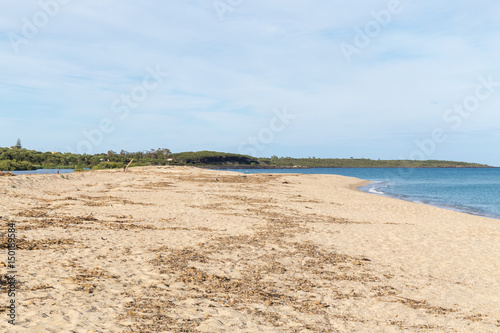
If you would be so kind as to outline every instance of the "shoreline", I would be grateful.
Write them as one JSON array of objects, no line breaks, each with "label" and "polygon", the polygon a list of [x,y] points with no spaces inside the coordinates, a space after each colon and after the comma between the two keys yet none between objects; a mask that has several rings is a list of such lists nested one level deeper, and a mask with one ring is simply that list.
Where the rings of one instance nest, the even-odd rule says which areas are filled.
[{"label": "shoreline", "polygon": [[[456,212],[464,213],[470,215],[488,218],[493,219],[500,220],[500,216],[493,213],[481,212],[474,212],[474,208],[468,207],[464,204],[460,205],[456,205],[445,203],[434,202],[430,200],[414,199],[404,194],[393,194],[382,192],[379,193],[375,192],[370,192],[368,188],[366,191],[360,188],[364,187],[372,183],[376,183],[380,181],[374,181],[366,180],[359,178],[364,182],[360,185],[353,186],[358,190],[369,194],[381,196],[414,203],[440,208]],[[286,173],[272,172],[272,174],[281,174],[285,175],[296,174],[303,174],[299,171],[296,173]],[[224,171],[224,169],[211,169],[217,171]],[[289,170],[294,168],[288,168],[282,170]],[[325,169],[336,169],[334,168],[322,168]],[[375,169],[373,168],[361,168],[364,169]],[[412,169],[423,169],[421,168],[409,168]],[[456,168],[447,168],[450,169],[458,169]],[[351,168],[343,168],[346,169],[353,169]],[[477,168],[469,168],[472,169],[479,169]],[[362,169],[360,168],[353,168],[356,169]],[[443,168],[436,168],[439,169],[445,169]],[[486,169],[491,169],[489,168],[483,168]],[[263,170],[268,170],[266,169],[260,169]]]},{"label": "shoreline", "polygon": [[[439,169],[496,169],[500,167],[492,166],[467,167],[457,166],[435,167],[407,167],[395,166],[373,167],[375,166],[367,167],[349,167],[327,166],[316,167],[314,166],[269,166],[239,165],[241,166],[235,165],[224,166],[210,165],[206,166],[186,165],[187,167],[191,167],[204,169],[217,171],[234,170],[246,170],[244,169],[253,170],[290,170],[313,169],[382,169],[386,168],[391,169],[430,169],[434,168]],[[3,171],[6,172],[27,172],[45,170],[76,170],[71,166],[60,168],[41,168],[30,170],[23,170]],[[164,165],[158,167],[184,167],[181,165]],[[150,167],[156,167],[155,165]]]},{"label": "shoreline", "polygon": [[[381,196],[405,201],[444,209],[457,212],[464,213],[470,215],[494,219],[500,220],[500,216],[499,215],[483,213],[478,213],[470,212],[471,208],[464,206],[458,206],[448,205],[445,203],[434,203],[431,201],[424,201],[407,198],[403,195],[393,195],[385,193],[377,193],[366,191],[360,189],[375,181],[363,180],[362,184],[351,187],[362,192]],[[12,173],[17,176],[27,175],[46,174],[46,172],[28,173],[32,171],[42,171],[49,170],[47,171],[57,170],[62,171],[63,174],[69,174],[74,172],[64,172],[67,170],[73,171],[73,169],[39,169],[35,170],[11,171],[5,173]],[[218,169],[199,167],[192,167],[202,169],[227,172],[226,169]],[[283,170],[298,169],[313,169],[317,167],[295,168],[291,167],[289,168],[283,168]],[[271,170],[277,168],[271,167],[269,168],[258,168],[262,170]],[[497,168],[495,167],[489,167],[484,169]],[[334,169],[337,167],[331,167],[327,169]],[[376,168],[377,167],[369,167],[365,169]],[[294,174],[292,173],[286,173],[283,175],[290,174]],[[449,169],[454,169],[456,168],[449,167]],[[171,166],[162,166],[165,167],[173,167]]]},{"label": "shoreline", "polygon": [[372,195],[380,196],[413,203],[418,204],[439,208],[455,212],[462,213],[469,215],[481,217],[498,220],[500,221],[500,216],[492,214],[490,215],[483,213],[483,214],[471,212],[471,208],[464,206],[455,206],[444,204],[434,203],[430,201],[427,202],[408,198],[404,195],[393,195],[385,193],[379,193],[369,192],[369,190],[365,191],[360,187],[365,187],[374,181],[366,180],[364,185],[357,186],[355,189],[361,192],[366,193]]},{"label": "shoreline", "polygon": [[[496,332],[500,326],[500,269],[500,222],[495,220],[367,193],[355,188],[366,183],[360,179],[333,175],[277,174],[249,174],[184,167],[139,167],[126,172],[115,170],[69,174],[66,179],[56,175],[35,175],[0,178],[0,206],[3,229],[8,221],[16,223],[17,231],[19,288],[16,295],[19,315],[18,332],[39,328],[51,328],[57,330],[153,331],[246,332],[318,331],[361,332],[453,331]],[[7,303],[6,293],[1,293],[0,306]],[[0,321],[0,328],[9,329],[6,321]],[[5,274],[6,268],[0,266],[0,274]],[[5,252],[0,261],[7,262]]]}]

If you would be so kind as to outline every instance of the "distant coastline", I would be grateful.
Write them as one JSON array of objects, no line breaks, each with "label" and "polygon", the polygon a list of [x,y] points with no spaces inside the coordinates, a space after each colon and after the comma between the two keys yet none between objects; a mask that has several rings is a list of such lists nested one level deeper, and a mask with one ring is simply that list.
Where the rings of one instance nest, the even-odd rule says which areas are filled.
[{"label": "distant coastline", "polygon": [[190,166],[215,169],[297,169],[320,168],[492,168],[484,164],[452,161],[432,160],[421,161],[417,160],[375,160],[363,158],[317,158],[313,157],[299,158],[273,156],[269,158],[265,157],[256,157],[245,155],[211,151],[207,151],[172,153],[168,148],[162,148],[136,152],[128,152],[123,150],[119,152],[110,151],[93,155],[53,152],[42,152],[18,148],[0,148],[0,171],[19,171],[43,169],[65,169],[82,170],[119,169],[130,163],[130,167],[145,166]]},{"label": "distant coastline", "polygon": [[216,165],[214,166],[204,166],[203,168],[218,170],[235,169],[318,169],[322,168],[329,169],[354,168],[378,169],[387,168],[395,168],[393,169],[402,168],[440,168],[444,169],[471,168],[498,168],[500,167],[486,166],[416,166],[412,167],[394,166],[364,166],[348,166],[350,167],[342,166],[324,166],[319,167],[301,166],[284,166],[276,165],[270,166],[256,165]]}]

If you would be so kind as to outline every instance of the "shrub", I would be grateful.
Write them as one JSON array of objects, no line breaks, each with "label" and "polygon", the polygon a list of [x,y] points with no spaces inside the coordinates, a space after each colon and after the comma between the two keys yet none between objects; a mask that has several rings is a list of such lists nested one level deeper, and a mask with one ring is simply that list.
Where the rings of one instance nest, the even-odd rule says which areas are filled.
[{"label": "shrub", "polygon": [[102,162],[97,165],[93,167],[93,170],[112,169],[118,169],[123,168],[123,163],[115,162]]},{"label": "shrub", "polygon": [[6,171],[27,170],[35,170],[36,168],[34,165],[26,161],[21,161],[21,162],[9,160],[1,160],[0,163],[0,170],[2,171]]}]

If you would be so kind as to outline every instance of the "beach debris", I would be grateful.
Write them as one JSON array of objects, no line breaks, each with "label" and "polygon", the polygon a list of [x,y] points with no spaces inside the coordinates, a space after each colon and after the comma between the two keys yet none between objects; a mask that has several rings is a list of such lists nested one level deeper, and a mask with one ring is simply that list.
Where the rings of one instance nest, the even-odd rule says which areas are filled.
[{"label": "beach debris", "polygon": [[[137,176],[137,182],[121,183],[107,189],[126,187],[131,192],[149,193],[154,190],[171,198],[178,192],[190,198],[193,191],[206,191],[201,200],[186,201],[178,213],[165,211],[163,219],[150,213],[143,207],[129,207],[134,205],[162,207],[164,203],[159,204],[140,196],[129,196],[145,203],[122,199],[119,190],[112,190],[113,196],[99,194],[102,187],[87,188],[81,184],[82,192],[75,194],[75,188],[59,193],[43,191],[48,196],[10,192],[11,197],[33,200],[26,210],[19,208],[16,221],[19,230],[42,228],[61,228],[65,232],[89,229],[92,234],[81,240],[56,238],[38,239],[19,238],[19,249],[24,250],[47,250],[52,252],[79,246],[92,247],[90,262],[78,256],[61,264],[75,294],[88,300],[106,296],[110,289],[122,288],[121,295],[125,297],[117,317],[119,323],[127,322],[130,331],[145,332],[161,331],[182,332],[203,331],[214,321],[223,321],[222,312],[239,314],[260,325],[264,330],[324,332],[333,332],[330,321],[365,323],[366,317],[361,313],[355,316],[341,308],[344,303],[357,302],[362,305],[375,297],[377,302],[388,302],[404,309],[450,317],[448,309],[427,302],[398,298],[402,291],[390,285],[392,279],[373,269],[374,264],[368,258],[345,255],[335,250],[335,240],[328,246],[301,236],[314,229],[333,224],[370,224],[303,211],[304,204],[285,207],[273,191],[280,188],[280,176],[236,176],[196,174],[146,175],[139,169],[128,175],[115,176],[120,181]],[[195,202],[204,210],[197,223],[183,224],[183,214]],[[122,272],[109,265],[114,261],[140,268],[141,272],[147,272],[149,277]],[[244,217],[236,220],[242,227],[235,233],[231,224],[223,225],[211,224],[210,214],[231,222],[227,216]],[[60,289],[54,282],[43,281],[54,285],[32,283],[25,290],[55,294],[50,289]],[[310,210],[322,201],[314,201],[307,196],[286,194],[296,202],[311,203]],[[127,243],[136,233],[143,247],[139,251],[137,244]],[[389,325],[412,328],[407,321],[394,321]],[[193,245],[177,241],[188,234]],[[122,244],[116,245],[117,234],[126,236]],[[155,235],[161,235],[152,243],[144,241]],[[47,264],[56,265],[58,261],[52,260]],[[266,191],[269,179],[271,191]],[[250,219],[249,228],[243,226]],[[155,223],[162,228],[144,223]],[[5,283],[0,275],[0,286]],[[470,321],[481,320],[470,316]],[[115,233],[104,228],[119,230]],[[104,266],[95,268],[96,262]],[[5,242],[0,238],[1,249]]]},{"label": "beach debris", "polygon": [[126,166],[124,164],[124,172],[127,172],[129,167],[132,163],[134,159],[133,157],[131,160]]},{"label": "beach debris", "polygon": [[[74,239],[62,239],[51,238],[39,240],[29,239],[23,236],[16,239],[16,248],[20,250],[31,250],[54,249],[61,249],[71,247],[73,247],[75,243]],[[0,249],[8,249],[8,238],[4,237],[0,239]]]}]

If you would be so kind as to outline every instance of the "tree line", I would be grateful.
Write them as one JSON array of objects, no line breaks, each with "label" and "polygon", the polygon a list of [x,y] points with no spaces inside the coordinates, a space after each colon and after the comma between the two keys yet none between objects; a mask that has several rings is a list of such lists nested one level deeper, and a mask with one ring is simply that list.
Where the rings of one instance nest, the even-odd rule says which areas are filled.
[{"label": "tree line", "polygon": [[260,165],[266,165],[270,167],[291,167],[330,168],[454,168],[465,167],[472,168],[489,167],[488,165],[476,163],[450,161],[434,160],[376,160],[361,158],[351,158],[347,159],[333,158],[297,158],[272,156],[271,158],[259,158]]},{"label": "tree line", "polygon": [[9,148],[0,148],[0,170],[7,171],[43,169],[62,169],[69,168],[77,170],[92,169],[102,169],[121,168],[133,160],[131,167],[137,166],[160,165],[186,165],[216,168],[337,168],[416,167],[488,167],[487,165],[474,163],[432,160],[426,161],[396,160],[347,159],[325,158],[298,158],[286,157],[256,158],[246,155],[209,151],[172,153],[167,147],[136,152],[128,152],[123,150],[119,152],[111,151],[92,155],[54,152],[42,152],[15,147]]},{"label": "tree line", "polygon": [[133,152],[128,152],[123,150],[120,152],[109,151],[106,153],[93,154],[95,155],[52,152],[41,152],[19,148],[15,149],[11,148],[0,148],[0,170],[5,171],[44,169],[87,169],[92,168],[96,169],[113,168],[118,168],[134,159],[136,165],[163,165],[167,163],[171,154],[170,150],[165,148],[153,149],[147,151]]}]

